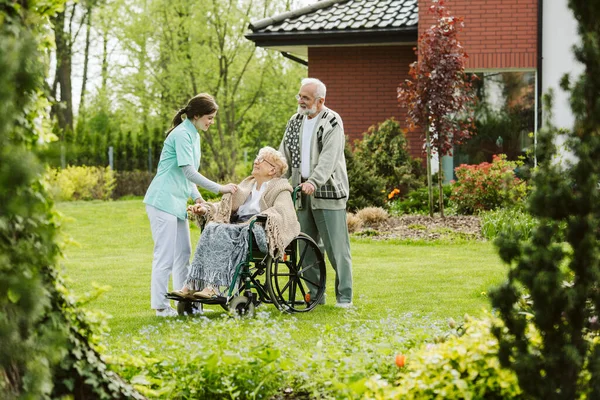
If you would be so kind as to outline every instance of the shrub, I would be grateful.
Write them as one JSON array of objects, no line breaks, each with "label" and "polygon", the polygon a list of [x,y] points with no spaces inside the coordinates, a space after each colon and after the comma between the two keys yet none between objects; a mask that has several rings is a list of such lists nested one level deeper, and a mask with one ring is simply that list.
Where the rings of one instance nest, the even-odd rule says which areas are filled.
[{"label": "shrub", "polygon": [[[116,184],[112,194],[112,199],[118,199],[127,196],[145,196],[147,190],[155,175],[156,174],[143,170],[136,170],[132,171],[115,171]],[[208,201],[214,200],[219,198],[221,194],[216,194],[202,188],[198,187],[199,190],[204,199]]]},{"label": "shrub", "polygon": [[498,342],[492,334],[490,320],[467,320],[463,327],[453,335],[438,344],[428,344],[415,352],[407,354],[405,366],[402,370],[397,386],[391,386],[377,377],[372,377],[366,384],[370,389],[366,398],[389,399],[465,399],[508,399],[519,398],[521,391],[514,371],[502,368],[497,357]]},{"label": "shrub", "polygon": [[116,177],[116,185],[112,197],[116,199],[126,196],[144,196],[154,176],[154,174],[150,172],[142,170],[135,170],[133,171],[118,171],[115,173]]},{"label": "shrub", "polygon": [[528,240],[531,236],[533,230],[537,223],[536,219],[529,214],[518,207],[513,207],[509,208],[501,208],[494,210],[482,212],[480,215],[481,221],[481,228],[482,234],[486,239],[490,240],[494,239],[500,235],[500,233],[507,234],[511,236],[517,236],[522,240]]},{"label": "shrub", "polygon": [[453,184],[451,200],[457,205],[458,213],[471,214],[485,210],[489,210],[522,202],[526,196],[526,183],[515,176],[514,169],[523,163],[512,161],[507,161],[505,155],[494,155],[492,164],[486,162],[476,165],[461,165],[455,169],[458,180]]},{"label": "shrub", "polygon": [[33,153],[38,143],[49,136],[46,126],[48,102],[45,98],[45,66],[42,61],[50,46],[47,36],[51,16],[62,8],[62,2],[46,1],[43,6],[31,1],[3,2],[0,10],[0,105],[0,273],[0,399],[141,399],[139,395],[109,370],[97,351],[99,347],[92,319],[87,318],[73,299],[73,294],[65,287],[56,267],[60,258],[60,247],[58,243],[59,221],[53,209],[53,203],[42,182],[43,168]]},{"label": "shrub", "polygon": [[[427,187],[422,187],[411,192],[402,200],[397,200],[389,203],[389,209],[392,214],[400,215],[405,214],[429,214],[429,208],[428,191]],[[450,204],[450,197],[452,193],[452,189],[451,185],[443,185],[444,197],[444,208],[447,209]],[[439,189],[436,185],[433,189],[433,198],[436,199],[439,197]],[[434,212],[439,212],[439,202],[435,201],[433,202]]]},{"label": "shrub", "polygon": [[346,142],[345,153],[350,188],[350,192],[347,207],[348,211],[354,211],[365,207],[374,206],[382,207],[385,203],[385,181],[383,177],[379,176],[372,170],[367,167],[359,158],[355,157],[349,144]]},{"label": "shrub", "polygon": [[319,342],[307,349],[307,340],[297,335],[299,320],[288,315],[281,318],[268,311],[260,311],[254,319],[239,320],[230,318],[205,318],[174,319],[149,326],[137,333],[125,336],[111,348],[111,367],[148,397],[154,399],[343,399],[360,398],[366,389],[365,383],[369,377],[378,374],[389,382],[393,381],[398,373],[393,356],[400,350],[405,352],[427,340],[431,335],[440,336],[443,332],[441,324],[411,313],[388,317],[381,320],[371,321],[353,318],[318,324],[314,327],[319,331]]},{"label": "shrub", "polygon": [[389,218],[387,211],[380,207],[368,207],[358,211],[356,214],[356,217],[361,220],[363,224],[368,226],[371,225],[375,225],[385,221]]},{"label": "shrub", "polygon": [[361,228],[363,224],[362,220],[352,213],[347,213],[347,225],[349,233],[353,233],[357,231]]},{"label": "shrub", "polygon": [[356,142],[355,157],[370,171],[384,179],[386,192],[390,192],[395,188],[399,189],[401,194],[406,193],[423,186],[424,171],[420,159],[414,159],[410,156],[408,142],[398,122],[391,118],[379,124],[371,126],[363,136],[362,140]]},{"label": "shrub", "polygon": [[56,200],[61,201],[84,200],[91,200],[93,199],[104,200],[110,199],[116,183],[113,171],[108,167],[70,166],[64,169],[49,169],[47,175],[47,180],[50,186],[50,190]]}]

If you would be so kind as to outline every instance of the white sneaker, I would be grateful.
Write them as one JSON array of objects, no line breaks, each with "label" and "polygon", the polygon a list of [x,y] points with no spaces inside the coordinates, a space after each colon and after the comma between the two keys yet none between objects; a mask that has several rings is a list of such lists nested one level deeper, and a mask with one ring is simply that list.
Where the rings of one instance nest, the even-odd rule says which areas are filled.
[{"label": "white sneaker", "polygon": [[348,308],[353,308],[353,304],[352,302],[346,303],[338,303],[340,302],[336,303],[335,307],[339,308],[350,309]]},{"label": "white sneaker", "polygon": [[178,312],[174,309],[172,307],[168,307],[160,311],[161,310],[156,310],[156,316],[161,317],[174,317],[178,316]]}]

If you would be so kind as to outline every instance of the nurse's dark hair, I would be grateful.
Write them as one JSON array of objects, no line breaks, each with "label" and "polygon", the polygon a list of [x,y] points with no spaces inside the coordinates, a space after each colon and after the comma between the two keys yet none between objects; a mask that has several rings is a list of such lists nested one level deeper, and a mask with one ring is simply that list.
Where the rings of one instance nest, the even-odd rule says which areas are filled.
[{"label": "nurse's dark hair", "polygon": [[174,117],[172,121],[172,125],[167,134],[167,135],[185,119],[192,119],[195,117],[201,117],[205,115],[211,114],[217,111],[219,107],[212,96],[206,93],[200,93],[189,100],[186,106],[180,109]]}]

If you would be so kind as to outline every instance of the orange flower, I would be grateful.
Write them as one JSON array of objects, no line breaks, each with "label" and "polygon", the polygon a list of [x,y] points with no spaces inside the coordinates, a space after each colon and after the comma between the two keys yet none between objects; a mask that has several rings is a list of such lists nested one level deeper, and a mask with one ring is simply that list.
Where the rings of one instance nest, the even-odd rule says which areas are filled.
[{"label": "orange flower", "polygon": [[400,190],[396,188],[392,190],[388,195],[388,199],[392,199],[395,196],[400,193]]},{"label": "orange flower", "polygon": [[400,368],[402,368],[404,367],[406,362],[406,358],[404,354],[398,353],[395,357],[395,361],[396,365]]}]

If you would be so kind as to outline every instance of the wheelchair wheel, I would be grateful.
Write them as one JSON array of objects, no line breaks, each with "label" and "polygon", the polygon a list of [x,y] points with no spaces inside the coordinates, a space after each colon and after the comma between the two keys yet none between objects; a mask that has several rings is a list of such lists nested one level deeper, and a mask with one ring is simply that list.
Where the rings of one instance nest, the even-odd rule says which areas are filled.
[{"label": "wheelchair wheel", "polygon": [[326,278],[326,269],[323,255],[318,246],[308,235],[301,233],[288,246],[283,260],[269,258],[266,276],[268,289],[271,299],[277,308],[290,313],[311,311],[317,305],[324,295]]},{"label": "wheelchair wheel", "polygon": [[229,312],[235,317],[246,318],[250,318],[254,317],[255,313],[255,307],[252,301],[251,301],[245,296],[236,296],[230,301],[229,306]]}]

